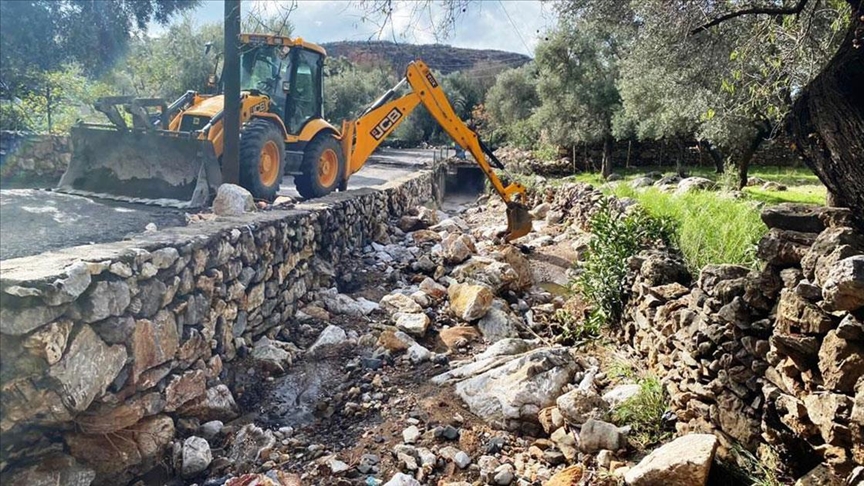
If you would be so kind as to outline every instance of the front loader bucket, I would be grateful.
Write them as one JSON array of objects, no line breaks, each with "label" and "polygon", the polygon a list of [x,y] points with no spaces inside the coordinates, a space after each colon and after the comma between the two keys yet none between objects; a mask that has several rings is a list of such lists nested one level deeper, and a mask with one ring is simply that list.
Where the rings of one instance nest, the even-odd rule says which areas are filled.
[{"label": "front loader bucket", "polygon": [[119,130],[114,127],[95,125],[82,125],[71,128],[73,152],[69,166],[60,181],[57,190],[61,192],[139,203],[185,208],[201,207],[207,204],[211,191],[221,183],[221,172],[211,141],[193,139],[189,133],[158,130]]},{"label": "front loader bucket", "polygon": [[532,218],[526,206],[518,202],[512,201],[507,202],[506,212],[508,225],[507,226],[507,233],[503,236],[508,242],[527,234],[532,231]]}]

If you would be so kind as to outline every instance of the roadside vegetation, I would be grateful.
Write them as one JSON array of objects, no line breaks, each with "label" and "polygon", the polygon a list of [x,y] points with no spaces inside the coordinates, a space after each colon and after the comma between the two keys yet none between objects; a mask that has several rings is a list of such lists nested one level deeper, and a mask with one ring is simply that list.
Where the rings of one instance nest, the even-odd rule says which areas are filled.
[{"label": "roadside vegetation", "polygon": [[674,223],[671,219],[664,217],[654,217],[639,206],[622,211],[609,198],[600,202],[598,209],[589,222],[592,237],[581,272],[576,282],[579,290],[592,307],[583,326],[591,330],[599,330],[604,326],[618,321],[622,314],[626,300],[624,284],[628,271],[628,260],[642,250],[659,244],[670,245],[675,237]]}]

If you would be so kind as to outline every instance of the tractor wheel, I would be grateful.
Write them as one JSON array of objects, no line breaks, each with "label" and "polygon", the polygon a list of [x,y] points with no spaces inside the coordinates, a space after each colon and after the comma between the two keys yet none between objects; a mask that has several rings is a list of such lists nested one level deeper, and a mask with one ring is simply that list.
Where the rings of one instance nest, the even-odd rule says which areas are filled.
[{"label": "tractor wheel", "polygon": [[295,181],[296,187],[300,195],[307,199],[321,197],[328,194],[338,188],[344,179],[345,165],[342,149],[338,141],[331,134],[320,134],[307,144],[305,151],[300,175],[296,176]]},{"label": "tractor wheel", "polygon": [[285,147],[282,132],[276,125],[268,121],[260,119],[254,119],[243,126],[239,145],[240,161],[240,185],[250,191],[254,198],[271,202],[275,199],[280,186],[284,164],[284,151]]}]

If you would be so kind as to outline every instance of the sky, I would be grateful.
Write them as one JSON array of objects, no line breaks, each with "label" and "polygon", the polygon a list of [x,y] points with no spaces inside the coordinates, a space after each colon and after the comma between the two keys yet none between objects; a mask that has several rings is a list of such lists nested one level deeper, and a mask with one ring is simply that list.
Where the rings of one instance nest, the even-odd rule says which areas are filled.
[{"label": "sky", "polygon": [[[318,43],[346,40],[362,41],[372,39],[388,40],[400,43],[426,44],[439,42],[459,47],[482,49],[494,49],[524,54],[532,56],[539,37],[555,22],[551,6],[538,0],[486,0],[469,2],[466,12],[460,16],[454,29],[447,37],[436,37],[432,23],[440,20],[444,13],[437,0],[430,1],[430,11],[416,12],[416,6],[425,3],[406,1],[395,1],[392,22],[382,29],[369,20],[363,21],[364,13],[356,1],[299,0],[290,17],[294,25],[294,36]],[[193,15],[202,23],[217,21],[222,18],[224,10],[223,2],[219,0],[205,0]],[[274,0],[242,0],[244,14],[249,10],[276,12],[292,2],[281,2]]]}]

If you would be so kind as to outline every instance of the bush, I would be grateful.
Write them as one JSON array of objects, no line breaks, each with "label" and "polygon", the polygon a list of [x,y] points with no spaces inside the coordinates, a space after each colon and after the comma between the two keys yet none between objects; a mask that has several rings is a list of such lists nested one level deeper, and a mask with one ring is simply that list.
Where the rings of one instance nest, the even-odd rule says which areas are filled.
[{"label": "bush", "polygon": [[625,278],[626,280],[629,259],[643,249],[654,246],[658,243],[668,245],[673,241],[674,229],[669,218],[655,218],[639,206],[632,206],[625,212],[620,211],[608,198],[604,198],[589,222],[592,237],[583,267],[577,282],[580,290],[592,307],[586,326],[590,329],[615,322],[621,317],[626,299]]}]

